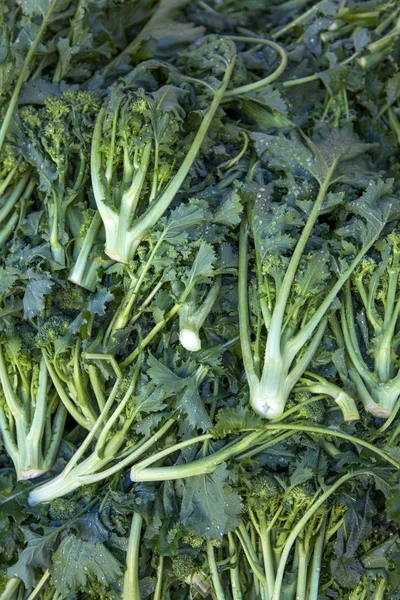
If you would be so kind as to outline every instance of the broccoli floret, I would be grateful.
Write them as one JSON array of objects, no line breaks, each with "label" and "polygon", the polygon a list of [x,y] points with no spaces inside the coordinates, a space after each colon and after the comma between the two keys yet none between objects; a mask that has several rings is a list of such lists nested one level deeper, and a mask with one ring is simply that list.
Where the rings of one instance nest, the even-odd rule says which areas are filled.
[{"label": "broccoli floret", "polygon": [[272,510],[276,505],[277,501],[281,495],[281,489],[273,477],[265,474],[260,474],[250,479],[248,483],[247,500],[249,506],[258,511]]},{"label": "broccoli floret", "polygon": [[31,106],[25,106],[20,109],[19,114],[20,118],[24,124],[28,126],[33,129],[40,128],[42,125],[42,119],[39,112],[35,107]]},{"label": "broccoli floret", "polygon": [[[310,403],[299,407],[298,411],[295,412],[297,417],[308,421],[314,423],[322,423],[324,419],[325,415],[325,408],[324,404],[322,400],[317,400]],[[295,394],[295,403],[298,404],[303,402],[312,398],[312,395],[305,392],[300,392]]]},{"label": "broccoli floret", "polygon": [[68,314],[76,311],[83,307],[86,299],[84,294],[82,288],[73,285],[69,283],[67,283],[56,290],[54,294],[54,300],[58,307]]},{"label": "broccoli floret", "polygon": [[294,486],[288,490],[285,499],[290,508],[298,510],[304,507],[310,503],[314,499],[315,493],[315,487],[312,481],[307,481]]},{"label": "broccoli floret", "polygon": [[174,574],[179,581],[185,582],[193,576],[196,571],[196,565],[193,557],[188,554],[180,554],[172,559],[172,569]]},{"label": "broccoli floret", "polygon": [[78,513],[78,508],[75,502],[61,498],[53,500],[49,506],[49,514],[52,519],[57,521],[60,520],[68,520],[74,517]]},{"label": "broccoli floret", "polygon": [[202,536],[196,536],[193,532],[189,532],[182,538],[182,542],[187,545],[191,546],[193,548],[200,548],[205,545],[206,539],[206,538]]},{"label": "broccoli floret", "polygon": [[36,339],[37,345],[41,348],[46,348],[51,349],[56,341],[60,338],[64,336],[70,324],[70,319],[63,315],[54,315],[47,320],[40,328],[37,334]]},{"label": "broccoli floret", "polygon": [[8,143],[5,143],[0,153],[0,181],[9,175],[12,170],[16,168],[15,174],[20,174],[24,172],[27,168],[27,163],[23,160],[21,158],[12,144]]}]

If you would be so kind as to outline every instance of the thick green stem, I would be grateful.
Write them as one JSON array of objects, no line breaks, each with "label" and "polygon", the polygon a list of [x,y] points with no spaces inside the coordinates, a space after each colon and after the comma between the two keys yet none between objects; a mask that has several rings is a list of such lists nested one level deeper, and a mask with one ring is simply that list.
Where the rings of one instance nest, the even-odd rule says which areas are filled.
[{"label": "thick green stem", "polygon": [[91,430],[93,423],[87,416],[82,414],[75,405],[67,393],[64,388],[63,383],[59,378],[50,360],[47,356],[45,351],[43,351],[43,356],[49,373],[53,383],[61,400],[69,413],[72,415],[76,422],[86,429]]},{"label": "thick green stem", "polygon": [[221,86],[215,93],[210,106],[201,123],[196,135],[186,156],[177,172],[157,201],[153,202],[142,216],[138,219],[130,230],[129,235],[131,246],[128,254],[126,258],[131,259],[133,256],[146,231],[156,223],[162,216],[172,202],[183,183],[192,165],[203,142],[216,111],[221,102],[232,74],[235,62],[235,55],[233,54],[232,59],[226,70]]},{"label": "thick green stem", "polygon": [[219,576],[218,569],[215,557],[213,544],[208,539],[207,543],[207,547],[208,565],[210,569],[213,587],[215,595],[216,600],[225,600],[225,595],[223,589],[221,580]]},{"label": "thick green stem", "polygon": [[0,600],[13,600],[18,597],[16,595],[20,586],[22,582],[19,578],[13,577],[7,581],[7,582],[5,587],[0,596]]},{"label": "thick green stem", "polygon": [[386,581],[384,578],[380,578],[379,583],[378,583],[374,592],[373,600],[385,600],[385,594],[386,588],[387,586]]},{"label": "thick green stem", "polygon": [[165,457],[173,453],[182,449],[190,446],[194,444],[200,443],[213,437],[212,434],[205,434],[200,436],[186,440],[185,440],[177,444],[170,446],[150,457],[139,463],[135,466],[133,470],[136,476],[139,472]]},{"label": "thick green stem", "polygon": [[259,386],[259,379],[256,373],[251,346],[249,318],[248,289],[248,227],[246,223],[242,222],[240,229],[239,246],[239,265],[238,286],[239,308],[239,324],[240,340],[242,353],[242,357],[250,392],[250,397],[254,396]]},{"label": "thick green stem", "polygon": [[143,442],[139,442],[137,446],[133,447],[132,451],[124,458],[108,469],[95,474],[86,474],[79,476],[79,478],[83,484],[89,484],[97,482],[107,478],[123,469],[139,458],[158,441],[159,441],[168,430],[174,425],[175,421],[174,419],[169,419],[158,431],[149,438]]},{"label": "thick green stem", "polygon": [[308,596],[308,600],[318,600],[319,584],[321,572],[321,566],[324,548],[325,536],[328,518],[328,514],[325,514],[322,520],[317,540],[316,541],[311,566],[311,570],[309,579]]},{"label": "thick green stem", "polygon": [[[303,229],[287,268],[282,284],[277,295],[275,306],[272,315],[267,341],[261,381],[255,393],[251,394],[251,404],[255,412],[270,419],[278,418],[283,412],[287,397],[286,387],[288,371],[294,357],[299,350],[296,345],[291,352],[286,350],[282,356],[282,336],[283,322],[287,303],[299,263],[305,247],[319,214],[323,202],[332,179],[337,163],[335,158],[324,179],[320,185],[320,189],[309,217]],[[322,315],[312,328],[308,327],[308,335],[303,335],[301,347],[312,334],[321,319]]]},{"label": "thick green stem", "polygon": [[303,432],[309,432],[324,435],[328,437],[332,436],[352,442],[353,444],[361,446],[369,450],[397,468],[400,469],[400,464],[389,455],[375,446],[361,439],[341,432],[333,429],[326,428],[301,424],[278,423],[276,424],[269,423],[264,426],[264,430],[279,430],[283,431],[288,430]]},{"label": "thick green stem", "polygon": [[2,206],[0,210],[0,223],[2,223],[10,213],[13,209],[20,198],[29,180],[31,175],[28,169],[23,176],[17,182],[6,200]]},{"label": "thick green stem", "polygon": [[153,598],[153,600],[162,600],[161,593],[162,595],[162,590],[164,578],[163,579],[164,565],[164,557],[161,555],[159,558],[159,563],[157,568],[156,577],[156,583]]},{"label": "thick green stem", "polygon": [[231,590],[232,600],[243,600],[240,581],[239,558],[238,551],[233,534],[230,532],[228,532],[229,549],[230,557],[230,572]]},{"label": "thick green stem", "polygon": [[96,288],[96,281],[90,280],[86,277],[88,270],[88,262],[89,256],[94,245],[96,243],[99,231],[102,224],[102,220],[99,212],[96,211],[87,230],[81,249],[73,267],[70,272],[68,279],[72,282],[93,292]]},{"label": "thick green stem", "polygon": [[227,448],[224,448],[207,457],[182,465],[144,469],[138,472],[133,468],[131,472],[131,479],[134,481],[162,481],[178,479],[205,474],[213,472],[217,466],[234,456],[242,452],[253,445],[264,432],[257,431],[245,436],[243,439]]},{"label": "thick green stem", "polygon": [[304,541],[298,539],[298,543],[297,547],[298,551],[298,564],[297,575],[296,596],[296,600],[308,600],[306,596],[307,578],[308,555],[306,550]]},{"label": "thick green stem", "polygon": [[244,552],[253,572],[256,579],[263,587],[266,583],[266,578],[258,559],[254,546],[250,537],[242,520],[236,530],[236,534],[240,542]]},{"label": "thick green stem", "polygon": [[140,600],[139,575],[139,564],[140,538],[143,518],[138,513],[134,513],[132,520],[129,538],[128,540],[127,561],[127,567],[124,578],[123,593],[123,600]]},{"label": "thick green stem", "polygon": [[201,347],[200,330],[205,320],[211,311],[219,294],[220,286],[220,277],[216,281],[209,291],[201,306],[197,310],[193,309],[190,302],[183,305],[179,313],[179,320],[180,334],[179,338],[182,345],[187,351],[199,351]]},{"label": "thick green stem", "polygon": [[266,600],[271,600],[275,583],[274,560],[271,544],[271,533],[267,525],[265,515],[263,512],[257,516],[259,516],[259,522],[261,542],[262,552],[263,553],[264,569],[266,576],[268,595]]},{"label": "thick green stem", "polygon": [[286,51],[278,44],[272,41],[260,38],[240,36],[226,36],[231,40],[235,42],[241,42],[265,45],[271,47],[279,54],[281,61],[277,69],[270,75],[255,82],[225,91],[224,98],[230,98],[249,93],[254,92],[270,84],[280,77],[280,76],[285,70],[288,60]]},{"label": "thick green stem", "polygon": [[104,220],[106,236],[106,244],[105,251],[108,256],[113,260],[126,263],[133,257],[129,255],[130,249],[130,231],[133,224],[134,215],[146,177],[151,155],[152,143],[147,141],[140,159],[140,164],[133,178],[131,185],[127,191],[122,194],[121,203],[117,210],[119,211],[117,226],[116,228],[113,221]]}]

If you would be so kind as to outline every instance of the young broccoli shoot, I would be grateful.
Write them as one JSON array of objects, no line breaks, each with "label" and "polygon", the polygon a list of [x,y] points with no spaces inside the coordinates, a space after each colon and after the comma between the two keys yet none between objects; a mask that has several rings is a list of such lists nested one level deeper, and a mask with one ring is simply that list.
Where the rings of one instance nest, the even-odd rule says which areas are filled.
[{"label": "young broccoli shoot", "polygon": [[68,90],[60,96],[46,98],[43,108],[37,109],[31,106],[21,108],[20,117],[28,136],[24,151],[27,160],[35,166],[40,176],[41,187],[44,191],[47,216],[47,233],[54,261],[63,266],[67,263],[66,248],[71,236],[68,230],[68,209],[81,192],[88,176],[87,167],[89,155],[89,147],[95,116],[99,107],[99,101],[96,95],[90,92]]},{"label": "young broccoli shoot", "polygon": [[[42,503],[47,503],[70,493],[84,485],[99,481],[109,476],[110,472],[116,472],[130,464],[139,457],[159,439],[174,423],[174,419],[169,419],[154,433],[130,444],[129,433],[133,423],[142,413],[157,411],[162,404],[163,394],[151,384],[141,386],[139,393],[135,396],[140,370],[140,360],[132,373],[126,377],[115,381],[102,410],[93,426],[84,441],[72,457],[62,472],[53,479],[32,490],[29,496],[29,503],[33,506]],[[120,452],[123,448],[122,459],[115,466],[103,471],[110,462],[121,458]],[[90,452],[91,445],[94,441],[94,446]]]},{"label": "young broccoli shoot", "polygon": [[1,386],[0,409],[0,430],[7,450],[13,462],[19,480],[31,479],[40,476],[51,468],[55,459],[63,433],[67,412],[50,382],[45,362],[35,350],[33,332],[27,327],[18,331],[14,329],[7,332],[7,339],[3,339],[0,344],[0,378]]},{"label": "young broccoli shoot", "polygon": [[[194,162],[229,82],[235,62],[234,44],[222,39],[220,60],[226,65],[225,75],[220,86],[214,93],[213,99],[188,149],[182,152],[182,143],[187,133],[187,120],[181,104],[184,93],[180,88],[166,86],[151,94],[142,92],[126,93],[115,89],[99,112],[93,135],[91,154],[91,173],[94,197],[106,231],[106,254],[114,260],[127,263],[133,258],[139,245],[149,229],[157,223],[174,199]],[[179,168],[175,168],[176,161],[180,162]]]},{"label": "young broccoli shoot", "polygon": [[379,418],[390,418],[390,423],[397,413],[400,394],[400,376],[398,372],[397,356],[399,344],[399,335],[398,330],[400,310],[399,288],[400,284],[400,238],[398,232],[394,232],[376,243],[371,255],[364,259],[354,273],[351,283],[346,284],[341,312],[341,321],[344,344],[351,362],[350,376],[366,411]]},{"label": "young broccoli shoot", "polygon": [[[250,391],[250,402],[255,412],[268,419],[280,418],[291,391],[308,366],[321,340],[327,324],[327,314],[338,293],[383,229],[392,201],[389,196],[390,184],[380,181],[372,182],[358,199],[348,203],[348,223],[337,235],[344,239],[343,247],[347,249],[350,237],[354,251],[353,258],[341,261],[343,266],[333,278],[330,252],[324,245],[315,251],[309,249],[313,232],[318,235],[317,220],[322,213],[343,200],[343,194],[328,193],[340,173],[341,162],[365,152],[365,145],[356,141],[348,131],[331,134],[331,147],[325,138],[314,143],[308,140],[306,146],[296,138],[289,140],[281,136],[277,138],[259,133],[253,135],[257,151],[263,160],[265,152],[272,166],[287,173],[279,187],[286,187],[290,199],[287,205],[276,201],[277,188],[272,184],[262,188],[247,186],[248,196],[256,196],[248,205],[249,221],[243,220],[240,236],[239,275],[239,314],[242,354]],[[247,283],[249,258],[248,250],[250,234],[253,238],[260,313],[263,327],[267,332],[264,360],[261,372],[253,356],[250,333]],[[309,200],[297,201],[299,195],[308,195]],[[319,190],[314,197],[315,179]],[[375,212],[377,219],[371,219],[371,212]],[[299,176],[297,181],[289,169]],[[261,336],[257,333],[257,345]]]}]

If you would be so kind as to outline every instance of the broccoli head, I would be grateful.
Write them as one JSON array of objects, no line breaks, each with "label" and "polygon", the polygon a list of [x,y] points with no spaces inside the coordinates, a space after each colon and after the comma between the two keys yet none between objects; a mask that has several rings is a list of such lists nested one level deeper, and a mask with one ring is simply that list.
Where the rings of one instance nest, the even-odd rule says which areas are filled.
[{"label": "broccoli head", "polygon": [[258,511],[272,510],[275,506],[281,494],[281,490],[275,479],[269,475],[265,474],[260,474],[248,480],[247,499],[248,506]]},{"label": "broccoli head", "polygon": [[77,514],[78,510],[76,503],[70,500],[66,500],[65,498],[59,498],[52,501],[49,506],[49,515],[51,519],[56,521],[63,520],[68,520],[72,518]]},{"label": "broccoli head", "polygon": [[54,315],[47,320],[39,329],[36,337],[36,341],[39,348],[52,349],[56,341],[65,335],[70,324],[70,319],[63,315]]},{"label": "broccoli head", "polygon": [[180,554],[172,559],[172,569],[174,574],[179,581],[185,582],[193,576],[196,571],[196,565],[193,557],[188,554]]},{"label": "broccoli head", "polygon": [[[296,414],[299,418],[306,420],[313,423],[322,423],[324,419],[325,415],[325,408],[324,404],[322,400],[318,400],[298,407]],[[312,395],[306,392],[299,392],[295,394],[293,406],[312,399]],[[291,404],[288,408],[292,406]]]}]

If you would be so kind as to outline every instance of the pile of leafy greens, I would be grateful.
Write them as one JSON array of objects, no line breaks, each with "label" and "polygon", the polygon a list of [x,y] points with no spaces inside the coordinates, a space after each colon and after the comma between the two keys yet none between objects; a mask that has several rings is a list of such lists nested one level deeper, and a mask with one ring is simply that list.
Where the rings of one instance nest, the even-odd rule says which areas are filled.
[{"label": "pile of leafy greens", "polygon": [[400,600],[400,220],[400,5],[390,0],[37,0],[0,0],[0,600],[329,600]]}]

